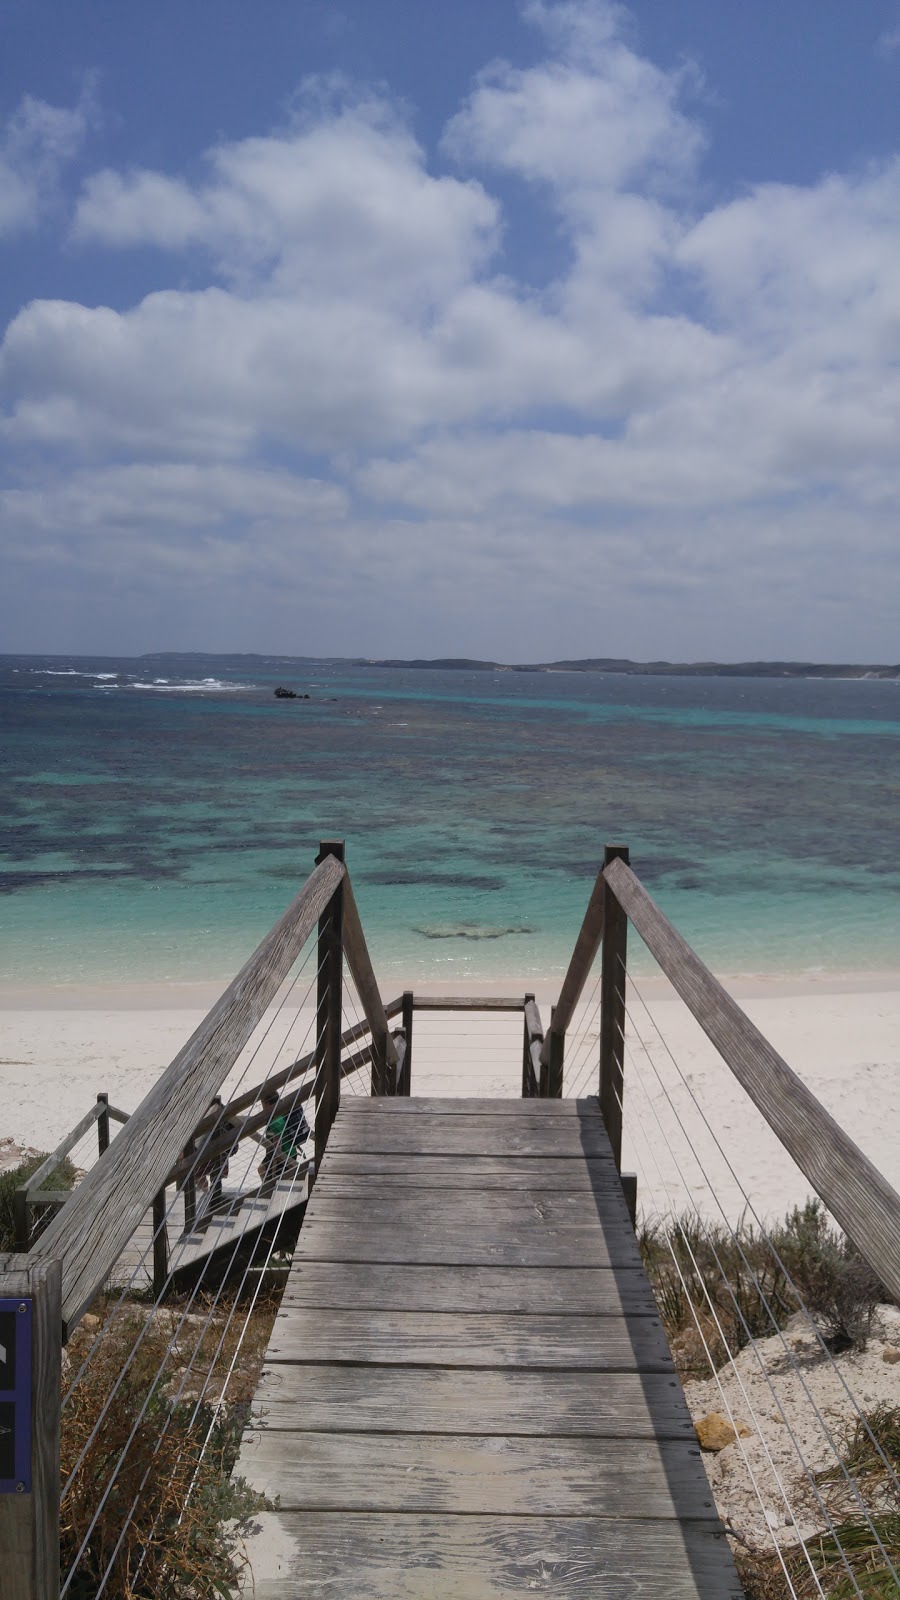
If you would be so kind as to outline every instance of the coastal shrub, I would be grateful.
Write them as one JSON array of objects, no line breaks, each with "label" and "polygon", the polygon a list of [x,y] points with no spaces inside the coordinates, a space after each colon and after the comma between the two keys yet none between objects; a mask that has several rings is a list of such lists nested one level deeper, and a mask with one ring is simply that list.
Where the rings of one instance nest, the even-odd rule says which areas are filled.
[{"label": "coastal shrub", "polygon": [[850,1240],[831,1226],[825,1208],[817,1198],[811,1198],[788,1213],[782,1226],[772,1232],[773,1242],[805,1305],[815,1319],[824,1340],[834,1354],[852,1348],[864,1349],[871,1331],[874,1314],[884,1295],[879,1278]]},{"label": "coastal shrub", "polygon": [[[30,1178],[47,1158],[45,1153],[36,1153],[15,1167],[0,1173],[0,1251],[16,1251],[14,1204],[15,1191]],[[76,1170],[67,1156],[43,1182],[43,1187],[58,1189],[70,1189],[75,1182]],[[51,1206],[35,1207],[32,1214],[32,1242],[37,1238],[55,1214],[56,1208]]]},{"label": "coastal shrub", "polygon": [[68,1592],[72,1600],[93,1598],[108,1571],[104,1593],[127,1600],[222,1600],[238,1592],[245,1564],[243,1539],[265,1501],[242,1480],[231,1476],[277,1307],[276,1296],[262,1295],[247,1319],[248,1296],[222,1296],[220,1300],[171,1301],[151,1315],[138,1302],[108,1319],[100,1332],[77,1329],[68,1352],[69,1381],[94,1346],[62,1416],[62,1482],[74,1474],[61,1508],[61,1551],[63,1576],[74,1563],[77,1568]]},{"label": "coastal shrub", "polygon": [[673,1220],[643,1220],[639,1234],[640,1252],[660,1310],[661,1317],[682,1377],[708,1377],[710,1360],[716,1369],[753,1339],[767,1337],[783,1325],[796,1308],[784,1273],[765,1241],[753,1227],[742,1224],[733,1231],[689,1212]]},{"label": "coastal shrub", "polygon": [[811,1313],[827,1346],[834,1353],[851,1348],[864,1349],[876,1309],[884,1294],[878,1278],[849,1240],[831,1226],[821,1201],[811,1198],[787,1214],[783,1223],[771,1231],[771,1242],[756,1228],[743,1221],[733,1229],[689,1213],[673,1219],[642,1219],[638,1237],[642,1257],[681,1376],[707,1377],[711,1360],[716,1369],[753,1339],[765,1339],[784,1327],[802,1305]]}]

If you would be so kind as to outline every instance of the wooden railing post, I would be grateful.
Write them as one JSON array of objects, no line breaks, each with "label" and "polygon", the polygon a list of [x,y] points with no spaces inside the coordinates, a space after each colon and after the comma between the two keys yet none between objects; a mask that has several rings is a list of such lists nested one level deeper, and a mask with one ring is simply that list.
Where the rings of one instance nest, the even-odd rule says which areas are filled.
[{"label": "wooden railing post", "polygon": [[550,1027],[545,1038],[541,1059],[540,1098],[562,1098],[565,1042],[565,1034],[555,1029],[554,1024],[557,1007],[553,1006],[550,1015]]},{"label": "wooden railing post", "polygon": [[377,1035],[372,1035],[372,1050],[370,1092],[372,1097],[384,1096],[387,1092],[388,1066],[388,1044],[389,1032],[385,1030]]},{"label": "wooden railing post", "polygon": [[184,1218],[184,1233],[189,1234],[194,1232],[196,1221],[196,1164],[193,1159],[196,1152],[196,1141],[192,1135],[185,1145],[183,1154],[188,1160],[190,1164],[183,1186]]},{"label": "wooden railing post", "polygon": [[166,1190],[164,1186],[154,1198],[152,1209],[153,1245],[153,1290],[155,1300],[160,1298],[167,1283],[169,1268],[168,1236],[166,1218]]},{"label": "wooden railing post", "polygon": [[539,1096],[542,1071],[540,1055],[544,1040],[544,1034],[534,994],[526,994],[524,1001],[523,1012],[524,1028],[522,1098]]},{"label": "wooden railing post", "polygon": [[401,1019],[405,1037],[405,1050],[395,1092],[399,1095],[409,1096],[411,1091],[412,1038],[413,1034],[414,995],[413,991],[404,991],[402,998],[402,1010]]},{"label": "wooden railing post", "polygon": [[[315,1172],[319,1171],[330,1131],[340,1104],[343,941],[343,878],[334,891],[318,922],[318,965],[316,1031],[316,1071]],[[317,864],[332,856],[344,863],[344,841],[321,841]]]},{"label": "wooden railing post", "polygon": [[[624,1045],[627,938],[627,916],[609,885],[604,883],[603,933],[601,971],[599,1094],[600,1106],[615,1160],[617,1171],[621,1172],[622,1136],[622,1108],[624,1089]],[[604,854],[604,870],[612,860],[619,859],[629,864],[628,847],[607,845]]]},{"label": "wooden railing post", "polygon": [[[531,1033],[527,1012],[523,1016],[523,1029],[524,1033],[523,1050],[522,1098],[533,1098],[533,1070],[531,1056]],[[525,993],[525,1003],[536,1000],[534,993]]]},{"label": "wooden railing post", "polygon": [[0,1440],[0,1590],[5,1600],[58,1600],[60,1572],[59,1546],[61,1314],[61,1262],[0,1254],[0,1408],[5,1428]]},{"label": "wooden railing post", "polygon": [[109,1102],[108,1093],[101,1092],[97,1094],[97,1105],[106,1108],[99,1113],[97,1120],[98,1146],[98,1153],[101,1157],[110,1144],[110,1121],[108,1108]]}]

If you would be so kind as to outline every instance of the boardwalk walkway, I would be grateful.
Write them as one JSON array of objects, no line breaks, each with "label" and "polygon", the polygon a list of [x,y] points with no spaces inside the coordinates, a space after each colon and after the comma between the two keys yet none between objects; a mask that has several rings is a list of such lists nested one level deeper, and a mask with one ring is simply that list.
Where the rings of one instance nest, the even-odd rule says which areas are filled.
[{"label": "boardwalk walkway", "polygon": [[249,1550],[258,1600],[316,1596],[344,1600],[489,1600],[527,1593],[626,1600],[734,1600],[741,1593],[637,1248],[596,1102],[400,1099],[344,1100],[309,1207],[237,1471],[280,1505],[264,1515]]}]

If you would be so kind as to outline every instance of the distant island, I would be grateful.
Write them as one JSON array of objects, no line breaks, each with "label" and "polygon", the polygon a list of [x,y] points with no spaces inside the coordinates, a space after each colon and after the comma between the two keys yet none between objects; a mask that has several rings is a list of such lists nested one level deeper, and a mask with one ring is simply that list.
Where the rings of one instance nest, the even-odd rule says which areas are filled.
[{"label": "distant island", "polygon": [[735,663],[705,662],[677,663],[665,661],[640,662],[624,658],[589,658],[533,664],[512,664],[463,658],[436,658],[438,659],[382,660],[369,659],[359,664],[391,668],[526,672],[590,672],[629,675],[724,677],[865,679],[900,679],[900,665],[839,664],[783,661],[759,661]]},{"label": "distant island", "polygon": [[703,662],[636,661],[626,658],[587,658],[539,663],[510,663],[461,657],[397,659],[271,655],[250,652],[238,653],[164,651],[143,653],[138,659],[145,661],[215,661],[239,666],[249,664],[283,665],[298,664],[368,666],[386,668],[533,673],[572,672],[668,676],[900,680],[900,665],[846,663],[842,664],[788,661],[756,661],[735,663]]}]

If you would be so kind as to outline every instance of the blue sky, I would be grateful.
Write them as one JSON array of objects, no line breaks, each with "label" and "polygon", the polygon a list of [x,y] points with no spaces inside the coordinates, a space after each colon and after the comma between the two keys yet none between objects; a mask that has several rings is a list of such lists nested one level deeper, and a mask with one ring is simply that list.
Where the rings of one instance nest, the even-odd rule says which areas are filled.
[{"label": "blue sky", "polygon": [[157,0],[153,7],[120,0],[7,0],[0,72],[0,531],[3,553],[0,649],[119,652],[171,648],[372,655],[467,654],[523,660],[579,655],[898,660],[900,425],[900,0],[776,0],[498,1],[327,0]]}]

